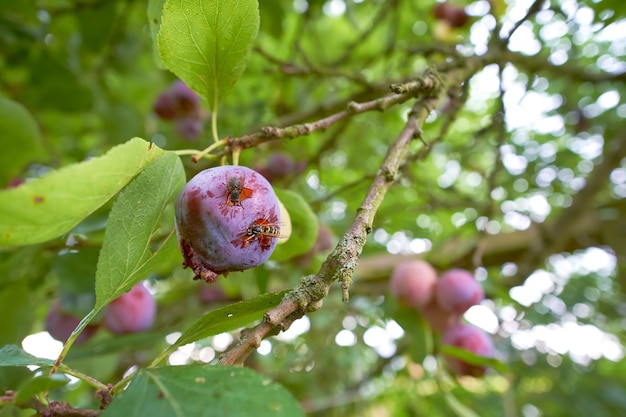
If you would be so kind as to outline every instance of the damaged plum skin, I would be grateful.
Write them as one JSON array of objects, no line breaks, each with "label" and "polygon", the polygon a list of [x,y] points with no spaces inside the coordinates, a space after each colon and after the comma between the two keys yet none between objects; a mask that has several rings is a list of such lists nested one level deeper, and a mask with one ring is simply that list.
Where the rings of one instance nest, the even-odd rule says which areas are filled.
[{"label": "damaged plum skin", "polygon": [[[195,279],[202,279],[210,283],[214,283],[218,275],[234,271],[240,271],[257,266],[265,262],[273,252],[277,242],[276,238],[258,234],[250,235],[250,229],[258,225],[280,226],[280,212],[278,200],[269,182],[258,172],[243,166],[219,166],[202,171],[192,178],[181,191],[175,203],[176,231],[185,266],[191,268],[195,274]],[[233,183],[250,191],[233,194]],[[238,197],[237,203],[233,205],[233,197]]]}]

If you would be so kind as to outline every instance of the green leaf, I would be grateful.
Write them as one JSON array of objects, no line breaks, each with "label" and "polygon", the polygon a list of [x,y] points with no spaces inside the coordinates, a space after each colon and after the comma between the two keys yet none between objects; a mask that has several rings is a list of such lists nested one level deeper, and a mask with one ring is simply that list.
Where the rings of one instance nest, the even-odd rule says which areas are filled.
[{"label": "green leaf", "polygon": [[62,374],[56,374],[52,375],[41,375],[29,380],[21,386],[15,397],[15,403],[21,403],[26,401],[38,394],[44,392],[67,385],[71,381],[68,377]]},{"label": "green leaf", "polygon": [[480,356],[461,348],[449,345],[441,345],[440,349],[442,354],[459,359],[473,365],[489,367],[499,372],[504,373],[510,371],[506,365],[495,358]]},{"label": "green leaf", "polygon": [[[161,246],[151,248],[151,242],[160,230],[161,217],[168,204],[174,198],[185,183],[185,173],[180,159],[173,153],[168,152],[143,171],[120,195],[112,208],[105,234],[103,244],[98,261],[96,276],[96,303],[95,310],[98,310],[142,280],[153,270]],[[174,233],[172,229],[168,238]]]},{"label": "green leaf", "polygon": [[283,204],[289,213],[291,220],[291,224],[292,234],[285,244],[278,244],[271,257],[272,260],[287,260],[305,253],[315,244],[319,230],[319,223],[315,214],[308,204],[300,194],[289,190],[275,189],[274,190],[278,198]]},{"label": "green leaf", "polygon": [[466,406],[459,401],[451,392],[443,392],[444,399],[447,404],[457,417],[479,417],[479,415],[471,409]]},{"label": "green leaf", "polygon": [[31,162],[43,156],[43,151],[39,129],[36,121],[24,106],[16,102],[0,97],[0,130],[2,137],[2,152],[0,152],[0,187],[4,188],[7,184],[19,174],[27,163]]},{"label": "green leaf", "polygon": [[187,366],[164,367],[141,370],[133,377],[127,389],[114,398],[113,402],[100,416],[105,417],[119,416],[148,417],[184,417],[188,416],[201,417],[244,416],[267,417],[296,417],[304,415],[298,403],[288,391],[266,377],[247,368],[217,367],[206,365],[185,365]]},{"label": "green leaf", "polygon": [[166,66],[192,89],[207,100],[212,111],[216,111],[218,103],[225,98],[245,69],[246,61],[259,28],[259,10],[257,0],[202,0],[198,1],[186,0],[167,0],[164,6],[158,40],[160,55]]},{"label": "green leaf", "polygon": [[[0,392],[4,393],[8,390],[14,390],[26,381],[32,378],[34,373],[24,366],[8,366],[4,367],[0,367]],[[4,416],[1,411],[4,411],[3,406],[0,406],[0,416]],[[20,416],[20,414],[13,414],[16,416]]]},{"label": "green leaf", "polygon": [[24,283],[16,283],[16,284],[3,288],[0,294],[0,317],[4,318],[0,322],[0,346],[11,343],[18,343],[29,334],[34,321],[34,313],[31,294],[31,289]]},{"label": "green leaf", "polygon": [[162,12],[165,0],[148,0],[147,15],[151,34],[153,49],[153,55],[156,65],[161,68],[164,68],[164,65],[159,54],[158,41],[158,34],[160,30]]},{"label": "green leaf", "polygon": [[0,348],[0,367],[25,366],[31,365],[38,366],[51,366],[55,363],[53,360],[42,358],[38,358],[26,352],[16,345],[7,345]]},{"label": "green leaf", "polygon": [[150,163],[163,154],[163,150],[139,138],[135,138],[124,144],[113,148],[105,155],[85,162],[71,165],[53,172],[45,176],[12,189],[0,191],[0,247],[18,246],[48,241],[69,231],[82,220],[110,199]]},{"label": "green leaf", "polygon": [[276,293],[267,293],[251,299],[235,303],[209,312],[199,318],[188,328],[183,333],[175,343],[171,346],[170,350],[183,345],[214,335],[242,327],[253,321],[261,319],[266,311],[279,304],[283,297],[286,291]]}]

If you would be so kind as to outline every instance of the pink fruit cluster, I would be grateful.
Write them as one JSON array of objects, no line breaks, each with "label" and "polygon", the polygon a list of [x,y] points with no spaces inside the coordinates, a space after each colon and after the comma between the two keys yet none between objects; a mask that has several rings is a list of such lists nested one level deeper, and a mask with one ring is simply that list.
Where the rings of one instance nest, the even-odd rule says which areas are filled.
[{"label": "pink fruit cluster", "polygon": [[226,274],[232,271],[240,271],[257,266],[265,262],[272,253],[280,236],[280,210],[278,200],[269,182],[257,172],[246,167],[236,166],[221,166],[202,171],[192,178],[181,191],[175,203],[176,230],[185,266],[190,268],[195,274],[195,279],[202,279],[210,283],[214,282],[219,274]]},{"label": "pink fruit cluster", "polygon": [[199,96],[194,92],[184,83],[178,80],[173,83],[169,89],[161,93],[157,98],[153,107],[154,112],[163,120],[174,121],[176,129],[180,136],[185,139],[192,140],[197,139],[202,132],[204,124],[200,104]]},{"label": "pink fruit cluster", "polygon": [[[494,353],[493,343],[488,335],[477,328],[470,325],[461,323],[461,317],[469,308],[480,303],[484,297],[484,292],[481,286],[470,272],[462,269],[451,269],[438,276],[436,271],[429,263],[419,260],[403,262],[396,266],[390,279],[390,291],[398,299],[400,303],[417,310],[429,324],[434,332],[443,333],[442,343],[462,348],[478,355],[491,357]],[[446,357],[451,369],[458,374],[480,375],[485,370],[453,358]]]},{"label": "pink fruit cluster", "polygon": [[[101,323],[88,324],[75,341],[76,344],[84,343],[95,335],[102,325],[115,334],[124,334],[140,332],[146,330],[152,326],[156,313],[156,303],[153,296],[143,284],[139,283],[128,292],[113,300],[107,307]],[[45,329],[55,339],[65,343],[79,323],[81,318],[63,310],[60,301],[55,301],[52,305],[45,320]]]}]

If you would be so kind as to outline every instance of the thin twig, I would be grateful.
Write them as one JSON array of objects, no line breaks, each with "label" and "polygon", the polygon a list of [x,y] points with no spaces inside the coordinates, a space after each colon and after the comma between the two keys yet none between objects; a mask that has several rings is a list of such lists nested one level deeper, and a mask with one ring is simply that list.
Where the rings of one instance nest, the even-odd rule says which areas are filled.
[{"label": "thin twig", "polygon": [[540,11],[542,6],[545,2],[545,0],[535,0],[533,4],[529,8],[526,14],[523,18],[518,21],[505,38],[507,42],[509,41],[512,36],[522,24],[532,17],[535,14]]},{"label": "thin twig", "polygon": [[279,71],[284,74],[291,76],[314,76],[330,78],[343,78],[365,86],[370,88],[371,84],[361,73],[350,73],[334,67],[321,67],[313,64],[307,59],[305,59],[307,65],[303,66],[291,62],[283,61],[271,55],[258,46],[254,50],[271,63],[276,65]]},{"label": "thin twig", "polygon": [[222,155],[230,153],[232,149],[237,147],[245,149],[257,146],[268,141],[285,138],[291,139],[302,136],[306,136],[316,131],[323,131],[338,122],[354,115],[372,111],[383,111],[392,106],[405,102],[415,96],[414,91],[410,91],[400,94],[391,94],[381,98],[362,103],[352,102],[348,103],[347,108],[344,110],[313,122],[294,125],[282,128],[267,126],[254,133],[234,138],[228,138],[228,148],[224,151],[215,155]]}]

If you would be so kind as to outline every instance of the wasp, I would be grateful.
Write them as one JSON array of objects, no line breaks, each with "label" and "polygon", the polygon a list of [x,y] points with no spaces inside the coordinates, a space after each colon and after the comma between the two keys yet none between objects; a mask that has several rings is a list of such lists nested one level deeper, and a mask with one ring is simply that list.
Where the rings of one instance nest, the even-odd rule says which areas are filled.
[{"label": "wasp", "polygon": [[247,247],[252,241],[257,240],[262,249],[266,250],[270,248],[271,244],[273,238],[284,238],[281,234],[279,225],[275,223],[271,223],[265,218],[263,219],[259,219],[252,223],[246,230],[246,231],[242,237],[241,247]]},{"label": "wasp", "polygon": [[241,178],[236,177],[232,177],[228,179],[227,188],[227,204],[230,206],[238,206],[243,207],[241,203],[246,199],[252,197],[253,190],[249,188],[244,187],[244,184]]}]

